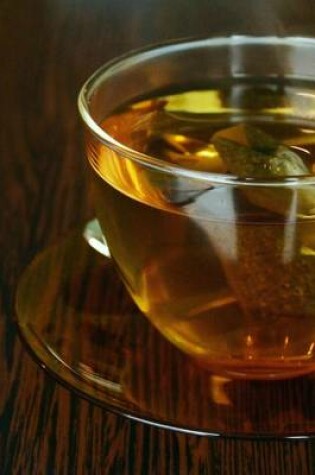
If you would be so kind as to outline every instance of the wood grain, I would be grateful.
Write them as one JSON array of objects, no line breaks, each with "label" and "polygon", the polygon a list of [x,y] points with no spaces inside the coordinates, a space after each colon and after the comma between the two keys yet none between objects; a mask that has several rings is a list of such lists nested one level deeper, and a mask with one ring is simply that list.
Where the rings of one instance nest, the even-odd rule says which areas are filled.
[{"label": "wood grain", "polygon": [[1,312],[0,321],[0,473],[4,475],[115,474],[155,475],[234,474],[302,475],[315,473],[314,444],[305,441],[271,442],[220,440],[186,436],[155,429],[114,416],[63,389],[37,367],[22,347],[13,321],[16,284],[23,269],[33,256],[92,215],[91,201],[86,181],[81,129],[76,108],[76,96],[81,83],[97,67],[110,58],[135,47],[171,38],[200,34],[292,32],[298,34],[315,34],[315,10],[312,0],[263,2],[247,1],[242,11],[238,3],[226,0],[173,0],[134,0],[2,0],[0,7],[0,56],[1,60],[0,89],[1,118],[0,139],[1,146],[0,173],[1,220],[0,245]]}]

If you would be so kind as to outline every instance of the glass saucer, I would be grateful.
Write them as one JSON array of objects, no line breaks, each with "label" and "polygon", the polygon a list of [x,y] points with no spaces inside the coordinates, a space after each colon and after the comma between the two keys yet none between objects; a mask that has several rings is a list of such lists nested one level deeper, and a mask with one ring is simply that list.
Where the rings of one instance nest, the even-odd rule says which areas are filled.
[{"label": "glass saucer", "polygon": [[315,436],[315,374],[284,381],[254,381],[234,380],[213,374],[199,367],[189,358],[176,349],[160,335],[140,312],[129,297],[114,270],[110,260],[91,249],[79,230],[37,256],[22,276],[16,296],[16,317],[21,336],[38,363],[59,381],[82,396],[107,409],[130,418],[157,426],[199,435],[245,438],[307,438]]}]

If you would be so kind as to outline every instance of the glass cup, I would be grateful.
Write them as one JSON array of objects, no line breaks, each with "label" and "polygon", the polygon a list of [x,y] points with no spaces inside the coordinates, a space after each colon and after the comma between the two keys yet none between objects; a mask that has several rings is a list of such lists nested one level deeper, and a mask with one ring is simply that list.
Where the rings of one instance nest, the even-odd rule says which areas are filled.
[{"label": "glass cup", "polygon": [[232,36],[227,38],[198,39],[162,45],[129,54],[103,66],[84,84],[79,97],[79,108],[86,130],[86,149],[94,192],[96,214],[112,259],[128,291],[141,310],[158,330],[175,345],[211,371],[235,377],[258,379],[285,378],[313,371],[315,367],[315,180],[312,174],[315,149],[315,40],[305,38],[251,37]]}]

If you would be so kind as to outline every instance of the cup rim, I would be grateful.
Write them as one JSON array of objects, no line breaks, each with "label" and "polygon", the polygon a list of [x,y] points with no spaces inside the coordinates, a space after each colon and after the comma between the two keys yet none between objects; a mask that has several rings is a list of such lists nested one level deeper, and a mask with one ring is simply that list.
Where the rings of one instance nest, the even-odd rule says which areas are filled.
[{"label": "cup rim", "polygon": [[231,35],[229,36],[187,38],[162,42],[131,50],[108,61],[98,68],[83,84],[79,92],[77,102],[79,113],[84,124],[95,137],[102,143],[124,158],[130,159],[143,165],[164,173],[180,176],[186,178],[219,185],[235,185],[265,187],[294,187],[315,184],[315,176],[310,175],[291,177],[279,177],[265,178],[241,177],[231,174],[222,174],[188,169],[179,165],[165,162],[157,158],[131,148],[115,139],[103,129],[99,125],[93,118],[89,110],[89,95],[106,76],[119,69],[137,62],[146,58],[153,58],[168,50],[183,50],[192,45],[195,47],[208,45],[214,47],[245,45],[255,45],[296,46],[296,45],[313,47],[315,56],[315,38],[299,36],[275,36]]}]

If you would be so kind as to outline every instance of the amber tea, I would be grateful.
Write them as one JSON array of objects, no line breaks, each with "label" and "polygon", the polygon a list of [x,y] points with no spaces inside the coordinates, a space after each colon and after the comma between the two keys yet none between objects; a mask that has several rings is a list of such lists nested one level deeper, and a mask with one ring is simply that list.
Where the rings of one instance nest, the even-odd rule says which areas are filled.
[{"label": "amber tea", "polygon": [[315,40],[309,38],[232,36],[224,38],[207,38],[162,45],[129,54],[103,66],[90,77],[81,90],[79,98],[79,109],[87,130],[87,151],[95,196],[95,211],[114,264],[131,296],[145,315],[167,339],[212,372],[238,377],[260,379],[285,378],[315,371],[315,65]]},{"label": "amber tea", "polygon": [[[306,84],[277,82],[263,83],[231,81],[216,87],[172,90],[131,102],[103,119],[101,127],[119,143],[168,165],[170,171],[164,173],[157,167],[148,168],[140,161],[125,156],[90,137],[88,145],[88,157],[94,171],[93,176],[97,215],[118,270],[130,293],[142,311],[170,341],[211,369],[240,376],[263,377],[284,377],[315,369],[315,188],[310,184],[300,188],[295,186],[294,177],[311,177],[315,169],[315,126],[311,114],[315,107],[315,89]],[[184,171],[207,172],[232,179],[227,184],[188,178],[171,169]],[[255,187],[233,182],[233,176],[265,180]],[[283,177],[288,181],[282,186],[275,186]]]}]

